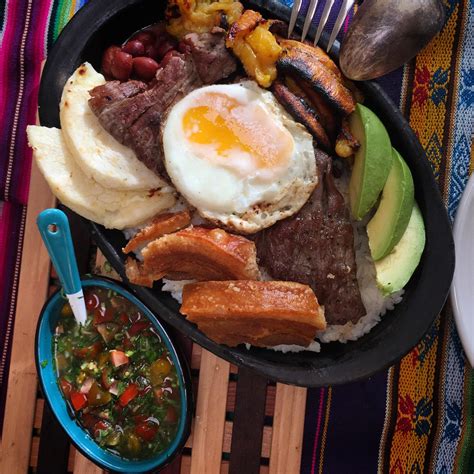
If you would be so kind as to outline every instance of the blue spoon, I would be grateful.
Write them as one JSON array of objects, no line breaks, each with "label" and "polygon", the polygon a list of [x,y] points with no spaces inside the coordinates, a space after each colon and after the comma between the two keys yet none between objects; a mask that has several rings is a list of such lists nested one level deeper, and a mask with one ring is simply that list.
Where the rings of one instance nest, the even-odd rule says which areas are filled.
[{"label": "blue spoon", "polygon": [[79,273],[75,256],[68,219],[63,211],[56,209],[47,209],[40,213],[37,218],[37,225],[50,257],[53,263],[71,307],[76,320],[80,324],[84,324],[87,316],[83,292]]}]

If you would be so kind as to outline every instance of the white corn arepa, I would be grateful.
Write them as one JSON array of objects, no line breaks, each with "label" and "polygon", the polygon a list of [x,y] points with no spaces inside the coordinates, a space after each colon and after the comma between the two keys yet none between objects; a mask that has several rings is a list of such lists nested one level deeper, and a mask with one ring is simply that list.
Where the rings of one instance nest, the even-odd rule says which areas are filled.
[{"label": "white corn arepa", "polygon": [[33,150],[33,155],[39,168],[49,185],[53,193],[59,200],[78,214],[108,228],[122,229],[136,226],[174,205],[176,200],[173,189],[169,186],[153,191],[121,191],[106,188],[84,174],[69,152],[60,129],[35,126],[28,126],[27,131],[29,143]]},{"label": "white corn arepa", "polygon": [[62,132],[68,148],[79,166],[87,177],[92,178],[100,184],[108,188],[128,191],[133,190],[146,190],[163,187],[165,183],[160,177],[144,165],[136,156],[133,150],[121,144],[103,128],[87,103],[90,98],[89,91],[95,87],[106,83],[105,78],[88,63],[83,63],[68,80],[64,88],[60,105],[60,117]]}]

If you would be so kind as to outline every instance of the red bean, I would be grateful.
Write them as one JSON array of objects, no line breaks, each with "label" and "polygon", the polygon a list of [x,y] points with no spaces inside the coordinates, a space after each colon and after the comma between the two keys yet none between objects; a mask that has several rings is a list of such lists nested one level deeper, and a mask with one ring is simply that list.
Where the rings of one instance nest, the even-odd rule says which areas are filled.
[{"label": "red bean", "polygon": [[133,36],[131,40],[136,40],[142,42],[145,47],[145,48],[150,45],[155,43],[156,39],[155,35],[152,32],[148,31],[141,31]]},{"label": "red bean", "polygon": [[173,39],[166,39],[166,40],[162,42],[158,45],[157,52],[157,57],[158,59],[162,59],[170,50],[176,49],[177,45],[177,42]]},{"label": "red bean", "polygon": [[145,47],[143,43],[137,40],[130,40],[122,47],[122,51],[129,54],[133,56],[133,57],[142,56],[145,54]]},{"label": "red bean", "polygon": [[145,50],[145,56],[151,58],[155,60],[159,60],[160,58],[159,53],[159,49],[158,45],[154,44],[150,45],[148,45]]},{"label": "red bean", "polygon": [[114,61],[115,57],[116,54],[121,51],[119,46],[110,46],[105,52],[103,55],[102,60],[102,72],[103,72],[105,76],[109,78],[114,76],[112,72],[112,65]]},{"label": "red bean", "polygon": [[141,79],[147,81],[152,79],[155,75],[159,67],[158,63],[152,59],[147,57],[138,57],[133,59],[133,70],[136,75]]},{"label": "red bean", "polygon": [[128,80],[132,71],[133,62],[133,58],[130,54],[120,51],[115,54],[114,60],[112,64],[112,74],[117,80],[124,81]]}]

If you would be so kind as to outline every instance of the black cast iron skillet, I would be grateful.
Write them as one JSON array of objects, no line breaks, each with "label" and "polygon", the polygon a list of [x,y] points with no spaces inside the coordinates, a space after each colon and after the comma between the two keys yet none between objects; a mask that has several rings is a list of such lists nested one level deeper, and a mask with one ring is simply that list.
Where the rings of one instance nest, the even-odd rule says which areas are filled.
[{"label": "black cast iron skillet", "polygon": [[[409,351],[425,334],[444,305],[454,270],[454,248],[449,221],[429,164],[423,150],[414,133],[398,109],[375,82],[358,83],[366,97],[366,104],[378,114],[388,130],[393,144],[401,153],[409,165],[414,177],[416,198],[424,217],[426,228],[426,246],[420,265],[405,289],[403,301],[385,315],[380,323],[361,339],[345,344],[336,343],[324,344],[320,354],[309,352],[286,354],[258,348],[248,350],[244,347],[232,348],[214,343],[178,313],[179,304],[167,293],[160,291],[161,283],[157,282],[152,290],[130,285],[135,294],[164,320],[210,351],[235,364],[253,369],[272,379],[302,386],[324,386],[345,383],[364,378],[394,363]],[[165,3],[154,0],[91,0],[68,24],[53,47],[45,66],[40,89],[39,100],[41,125],[60,127],[58,107],[63,87],[67,79],[81,62],[90,61],[99,70],[102,52],[111,44],[119,44],[135,31],[162,18]],[[124,254],[120,251],[126,240],[120,231],[107,230],[91,222],[94,239],[111,264],[124,279]],[[285,20],[289,18],[290,9],[272,0],[255,0],[246,2],[246,6],[258,9],[266,16]],[[332,50],[333,59],[338,57],[338,44]],[[323,46],[328,37],[323,37]]]}]

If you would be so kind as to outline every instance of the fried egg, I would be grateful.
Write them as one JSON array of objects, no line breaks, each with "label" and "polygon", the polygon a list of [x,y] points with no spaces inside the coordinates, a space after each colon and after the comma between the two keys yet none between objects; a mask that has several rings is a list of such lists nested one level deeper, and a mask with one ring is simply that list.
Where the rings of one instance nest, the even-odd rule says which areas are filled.
[{"label": "fried egg", "polygon": [[312,138],[302,125],[295,122],[279,104],[271,93],[258,87],[254,82],[247,81],[238,84],[214,85],[200,88],[190,93],[173,106],[169,113],[163,129],[163,143],[166,169],[175,187],[198,212],[203,218],[241,233],[254,233],[296,213],[305,203],[317,184],[315,158]]}]

